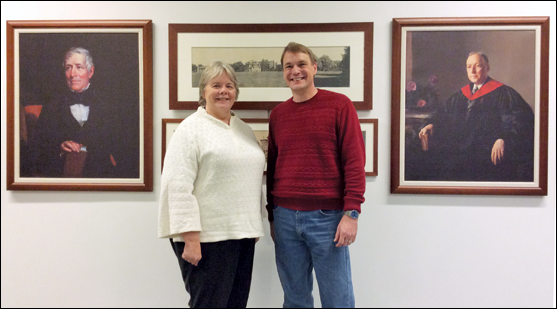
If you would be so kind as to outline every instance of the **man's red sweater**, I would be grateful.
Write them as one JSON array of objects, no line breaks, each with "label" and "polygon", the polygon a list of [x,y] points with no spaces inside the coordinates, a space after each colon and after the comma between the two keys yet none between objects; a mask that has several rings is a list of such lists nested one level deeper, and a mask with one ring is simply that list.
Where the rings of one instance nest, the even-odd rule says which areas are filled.
[{"label": "man's red sweater", "polygon": [[325,209],[357,210],[361,212],[360,204],[364,202],[365,183],[365,146],[357,113],[351,100],[344,95],[320,89],[317,94],[309,100],[299,103],[294,102],[292,98],[282,103],[271,111],[269,127],[267,177],[267,207],[270,221],[274,220],[272,209],[274,204],[291,209],[305,211]]}]

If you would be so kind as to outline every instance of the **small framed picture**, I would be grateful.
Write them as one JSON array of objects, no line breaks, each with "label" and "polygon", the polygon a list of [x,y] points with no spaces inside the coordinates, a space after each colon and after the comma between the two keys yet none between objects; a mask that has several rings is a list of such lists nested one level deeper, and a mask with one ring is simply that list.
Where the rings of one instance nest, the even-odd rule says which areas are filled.
[{"label": "small framed picture", "polygon": [[360,119],[360,123],[364,139],[366,156],[366,161],[365,168],[366,176],[378,176],[378,119]]}]

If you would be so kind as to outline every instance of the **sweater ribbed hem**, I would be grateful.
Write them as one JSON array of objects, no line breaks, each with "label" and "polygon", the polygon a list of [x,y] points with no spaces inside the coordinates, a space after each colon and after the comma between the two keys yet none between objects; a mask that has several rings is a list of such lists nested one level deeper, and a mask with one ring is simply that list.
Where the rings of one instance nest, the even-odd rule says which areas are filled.
[{"label": "sweater ribbed hem", "polygon": [[[345,201],[342,199],[314,199],[292,198],[288,198],[274,197],[274,203],[279,206],[284,208],[301,211],[329,210],[356,210],[361,213],[361,205],[352,203],[345,205]],[[272,210],[274,205],[267,205],[268,215],[268,219],[270,222],[274,221],[274,218]]]}]

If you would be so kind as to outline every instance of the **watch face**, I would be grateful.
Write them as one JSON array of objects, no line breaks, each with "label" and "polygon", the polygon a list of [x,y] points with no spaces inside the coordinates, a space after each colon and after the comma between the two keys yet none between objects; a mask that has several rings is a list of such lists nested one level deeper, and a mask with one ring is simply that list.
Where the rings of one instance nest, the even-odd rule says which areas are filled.
[{"label": "watch face", "polygon": [[351,210],[353,211],[345,211],[344,214],[354,219],[358,219],[359,215],[359,212],[355,210]]}]

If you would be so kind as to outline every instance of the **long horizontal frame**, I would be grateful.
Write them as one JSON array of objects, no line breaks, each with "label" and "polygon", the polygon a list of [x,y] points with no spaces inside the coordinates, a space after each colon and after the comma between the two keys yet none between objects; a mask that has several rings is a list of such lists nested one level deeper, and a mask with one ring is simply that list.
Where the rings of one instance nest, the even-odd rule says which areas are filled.
[{"label": "long horizontal frame", "polygon": [[[360,119],[360,124],[363,132],[366,131],[366,164],[365,168],[366,176],[378,176],[378,119]],[[162,155],[161,164],[161,172],[164,165],[164,159],[167,148],[173,133],[184,119],[172,118],[162,118],[162,140],[161,151]],[[250,126],[255,131],[268,131],[269,120],[265,119],[251,118],[241,119]]]},{"label": "long horizontal frame", "polygon": [[[549,17],[482,17],[480,18],[393,18],[392,63],[392,117],[391,126],[392,135],[391,142],[391,193],[424,194],[457,194],[480,195],[547,195],[548,108],[549,82]],[[457,182],[450,182],[406,181],[404,177],[404,131],[405,111],[402,99],[405,87],[402,77],[406,69],[403,65],[403,32],[409,29],[420,31],[434,28],[438,30],[444,28],[449,31],[456,28],[461,29],[480,30],[484,27],[494,27],[499,30],[514,29],[522,27],[531,27],[536,30],[539,40],[536,51],[537,65],[539,69],[535,77],[537,81],[538,92],[536,111],[536,136],[535,141],[536,145],[535,172],[534,181],[526,183],[513,182],[509,183]]]},{"label": "long horizontal frame", "polygon": [[[153,93],[152,82],[152,20],[61,20],[57,21],[41,20],[32,21],[7,21],[7,149],[7,190],[45,190],[88,191],[153,191],[153,180],[152,109]],[[20,33],[36,33],[71,33],[85,36],[89,33],[137,33],[139,73],[137,84],[139,91],[138,113],[139,131],[139,167],[139,178],[48,178],[34,177],[19,177],[19,143],[20,121],[19,93],[20,89],[18,76],[19,60],[18,44]]]},{"label": "long horizontal frame", "polygon": [[[169,24],[169,109],[194,110],[198,108],[198,88],[192,86],[192,69],[191,48],[196,47],[276,47],[284,48],[291,40],[303,44],[309,47],[324,46],[350,46],[350,87],[330,88],[345,94],[354,102],[356,109],[363,110],[372,110],[373,38],[373,23],[284,24]],[[291,97],[291,92],[286,86],[282,88],[249,88],[241,85],[241,91],[240,100],[235,103],[234,109],[270,110],[280,103]],[[281,51],[277,51],[279,59]]]}]

